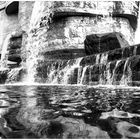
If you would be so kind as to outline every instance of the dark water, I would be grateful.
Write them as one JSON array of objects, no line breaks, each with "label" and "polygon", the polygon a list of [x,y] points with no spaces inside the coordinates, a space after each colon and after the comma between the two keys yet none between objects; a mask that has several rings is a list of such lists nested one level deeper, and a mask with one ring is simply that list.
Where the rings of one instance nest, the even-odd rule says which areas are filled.
[{"label": "dark water", "polygon": [[0,137],[3,138],[140,138],[140,89],[136,88],[117,88],[95,87],[97,88],[82,86],[9,86],[0,86]]}]

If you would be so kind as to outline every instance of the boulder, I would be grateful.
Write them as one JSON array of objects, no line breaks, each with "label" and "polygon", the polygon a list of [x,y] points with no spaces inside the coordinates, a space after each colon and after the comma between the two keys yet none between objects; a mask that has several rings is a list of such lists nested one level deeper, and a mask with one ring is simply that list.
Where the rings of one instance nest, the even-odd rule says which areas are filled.
[{"label": "boulder", "polygon": [[84,40],[85,51],[87,55],[98,54],[96,53],[101,53],[112,50],[119,48],[128,47],[129,45],[127,41],[126,41],[121,33],[116,32],[112,32],[112,33],[101,34],[97,34],[87,35],[85,41]]}]

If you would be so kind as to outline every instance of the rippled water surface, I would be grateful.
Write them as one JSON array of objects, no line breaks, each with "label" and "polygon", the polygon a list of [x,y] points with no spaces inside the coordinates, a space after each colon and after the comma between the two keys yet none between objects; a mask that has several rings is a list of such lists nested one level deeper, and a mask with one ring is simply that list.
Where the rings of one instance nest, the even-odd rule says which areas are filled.
[{"label": "rippled water surface", "polygon": [[75,86],[14,86],[6,85],[4,86],[0,86],[0,137],[3,138],[140,138],[140,88],[127,88],[97,87]]}]

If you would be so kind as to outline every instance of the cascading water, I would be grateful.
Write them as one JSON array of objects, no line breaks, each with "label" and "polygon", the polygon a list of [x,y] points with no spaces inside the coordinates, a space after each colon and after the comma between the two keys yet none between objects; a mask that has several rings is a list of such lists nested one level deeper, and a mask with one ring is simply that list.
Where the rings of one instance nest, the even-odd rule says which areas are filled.
[{"label": "cascading water", "polygon": [[[34,83],[36,78],[36,67],[38,63],[38,61],[43,60],[43,56],[40,55],[40,54],[45,46],[41,46],[42,36],[43,38],[42,34],[48,30],[49,26],[49,20],[51,20],[51,18],[50,18],[53,12],[53,3],[50,1],[47,2],[47,7],[44,7],[44,3],[46,2],[41,1],[43,2],[36,1],[34,5],[34,6],[30,22],[30,29],[28,35],[28,39],[27,50],[28,56],[26,61],[27,69],[27,77],[25,81],[23,82],[30,83]],[[45,26],[42,27],[40,23],[41,23],[41,19],[45,14]],[[44,8],[46,8],[45,11],[45,13],[43,13]]]},{"label": "cascading water", "polygon": [[[80,77],[80,69],[81,71],[80,63],[82,58],[78,58],[78,59],[69,60],[65,62],[61,61],[57,63],[55,62],[51,64],[53,65],[50,65],[46,71],[48,74],[48,78],[47,76],[46,82],[47,84],[51,83],[52,84],[69,84],[73,83],[77,84],[78,79],[82,79],[78,77]],[[76,81],[72,79],[75,77],[76,79]],[[75,71],[76,69],[77,70],[79,71]],[[58,65],[58,67],[55,66]],[[76,76],[75,73],[75,72],[76,72]]]},{"label": "cascading water", "polygon": [[[49,62],[47,63],[45,68],[41,66],[37,66],[39,67],[38,73],[40,73],[38,76],[45,80],[44,81],[44,83],[49,84],[68,84],[87,85],[93,85],[97,84],[104,85],[115,85],[117,84],[126,85],[132,80],[131,77],[132,73],[131,71],[130,64],[131,60],[128,58],[125,60],[118,60],[110,62],[109,63],[108,57],[108,53],[104,53],[102,54],[92,55],[87,57],[83,57],[75,59],[68,60],[64,60],[52,62]],[[90,62],[86,63],[86,59],[87,61],[91,60],[91,64]],[[40,69],[44,69],[44,71],[42,73]],[[93,55],[95,58],[94,63],[93,61]],[[85,62],[85,65],[82,64]]]}]

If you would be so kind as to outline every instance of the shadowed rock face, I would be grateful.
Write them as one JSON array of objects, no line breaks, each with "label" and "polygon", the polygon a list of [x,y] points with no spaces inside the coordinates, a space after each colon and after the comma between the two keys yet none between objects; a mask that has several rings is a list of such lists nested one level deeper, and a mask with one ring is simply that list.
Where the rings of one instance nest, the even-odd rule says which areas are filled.
[{"label": "shadowed rock face", "polygon": [[129,45],[122,35],[119,33],[117,33],[113,32],[115,33],[98,34],[94,34],[86,36],[86,38],[84,42],[86,54],[88,55],[100,53],[107,51],[113,50],[118,48],[125,47],[129,46]]}]

